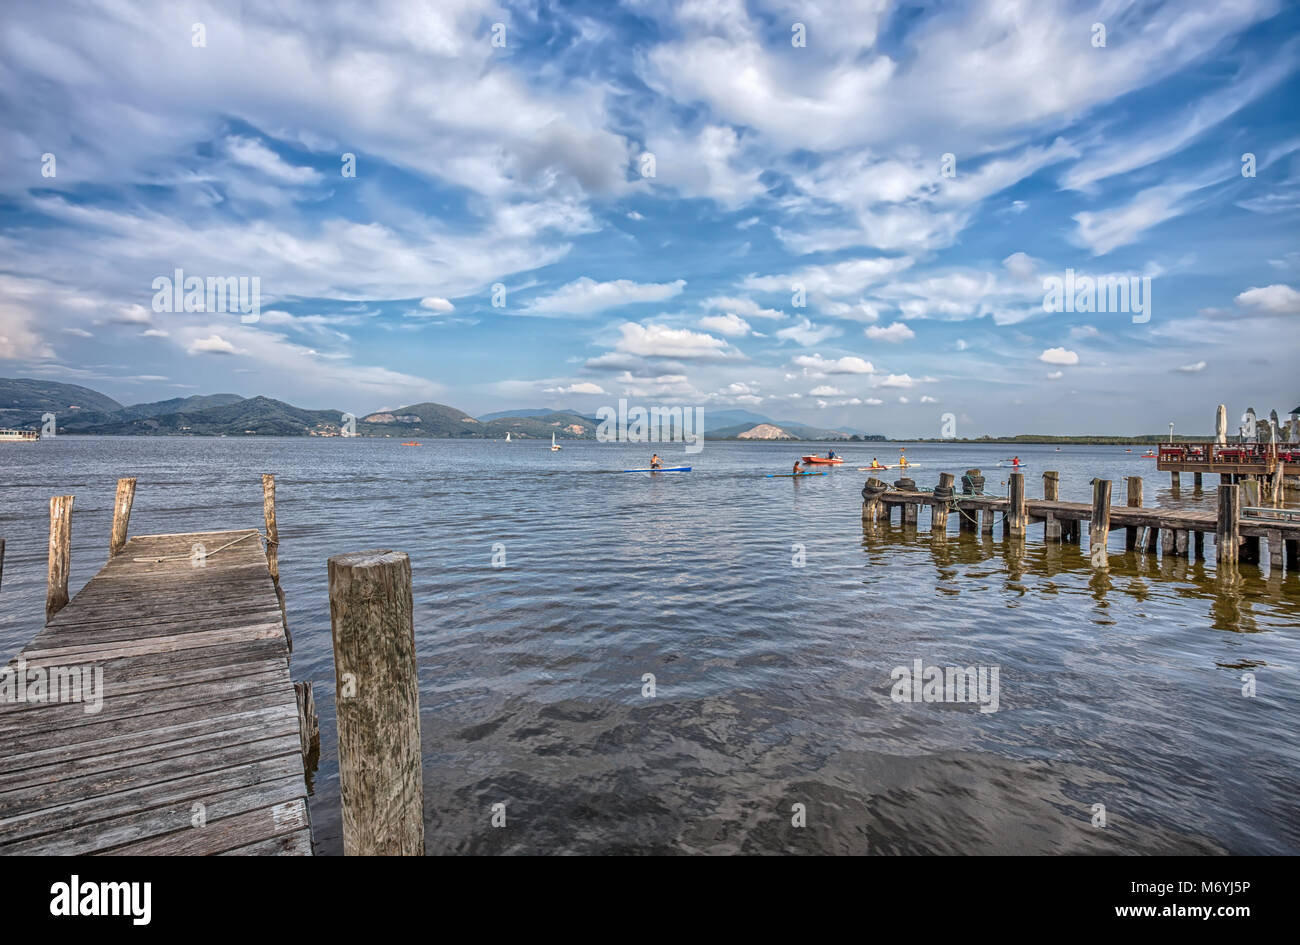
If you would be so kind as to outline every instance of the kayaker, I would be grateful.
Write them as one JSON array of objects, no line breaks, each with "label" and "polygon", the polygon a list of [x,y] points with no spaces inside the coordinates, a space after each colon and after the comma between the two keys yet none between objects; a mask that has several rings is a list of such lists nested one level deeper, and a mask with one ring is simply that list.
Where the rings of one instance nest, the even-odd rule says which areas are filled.
[{"label": "kayaker", "polygon": [[661,462],[656,452],[652,457],[650,465],[651,469],[656,469],[661,467]]},{"label": "kayaker", "polygon": [[800,462],[797,458],[793,466],[792,474],[795,476],[801,475],[800,470]]},{"label": "kayaker", "polygon": [[883,468],[878,462],[877,458],[873,457],[871,464],[871,469],[876,469]]}]

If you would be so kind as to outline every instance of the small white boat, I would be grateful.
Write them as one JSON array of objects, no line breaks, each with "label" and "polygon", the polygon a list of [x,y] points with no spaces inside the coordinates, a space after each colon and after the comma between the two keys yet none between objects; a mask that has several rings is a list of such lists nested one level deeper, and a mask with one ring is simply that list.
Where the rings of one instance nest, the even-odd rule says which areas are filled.
[{"label": "small white boat", "polygon": [[556,443],[556,436],[554,431],[552,435],[551,451],[558,451],[563,448]]},{"label": "small white boat", "polygon": [[508,430],[505,442],[508,443],[512,442],[511,439],[511,435],[509,431]]}]

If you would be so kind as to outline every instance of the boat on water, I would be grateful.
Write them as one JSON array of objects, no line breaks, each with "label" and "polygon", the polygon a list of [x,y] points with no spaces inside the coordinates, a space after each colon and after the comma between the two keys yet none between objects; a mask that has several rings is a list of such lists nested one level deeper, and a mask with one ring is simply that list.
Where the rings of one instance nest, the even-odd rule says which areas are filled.
[{"label": "boat on water", "polygon": [[556,436],[553,431],[552,438],[552,442],[550,447],[551,451],[558,451],[563,448],[556,443]]},{"label": "boat on water", "polygon": [[40,440],[40,433],[37,431],[6,429],[0,429],[0,442],[33,442]]},{"label": "boat on water", "polygon": [[512,442],[511,439],[511,434],[508,430],[505,442],[508,443]]},{"label": "boat on water", "polygon": [[400,445],[407,446],[418,446],[423,445],[416,441],[406,441]]},{"label": "boat on water", "polygon": [[1141,458],[1148,459],[1154,459],[1158,458],[1156,452],[1149,450],[1142,454]]},{"label": "boat on water", "polygon": [[623,472],[647,472],[651,473],[672,472],[690,472],[693,468],[689,466],[683,467],[651,467],[628,469],[623,470]]},{"label": "boat on water", "polygon": [[821,476],[827,474],[825,470],[811,471],[811,470],[798,473],[780,474],[766,474],[765,478],[800,478],[808,476]]},{"label": "boat on water", "polygon": [[834,458],[811,455],[806,455],[801,457],[802,462],[806,465],[839,465],[843,463],[843,459],[839,457]]}]

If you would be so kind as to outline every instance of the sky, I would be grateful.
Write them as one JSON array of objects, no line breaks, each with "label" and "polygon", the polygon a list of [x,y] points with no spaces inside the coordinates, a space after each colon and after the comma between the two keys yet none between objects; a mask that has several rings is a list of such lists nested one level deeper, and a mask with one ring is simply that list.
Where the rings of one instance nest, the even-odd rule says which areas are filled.
[{"label": "sky", "polygon": [[[904,3],[881,0],[705,0],[605,3],[38,2],[6,1],[0,14],[0,374],[84,384],[129,404],[199,393],[263,394],[306,407],[361,413],[433,399],[477,414],[512,408],[677,404],[902,436],[1119,433],[1212,432],[1215,405],[1285,414],[1300,400],[1300,6],[1274,0]],[[179,269],[186,277],[258,279],[258,320],[228,311],[168,311],[156,287]],[[1121,279],[1138,289],[1126,311],[1058,311],[1044,299],[1070,277]]]}]

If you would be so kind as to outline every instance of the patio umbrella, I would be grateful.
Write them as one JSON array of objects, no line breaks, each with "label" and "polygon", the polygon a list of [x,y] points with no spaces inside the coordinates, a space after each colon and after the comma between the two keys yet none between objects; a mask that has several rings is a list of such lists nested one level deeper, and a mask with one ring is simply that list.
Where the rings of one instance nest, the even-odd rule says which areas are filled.
[{"label": "patio umbrella", "polygon": [[1227,445],[1227,420],[1226,405],[1220,404],[1217,409],[1216,416],[1216,445],[1223,446]]}]

